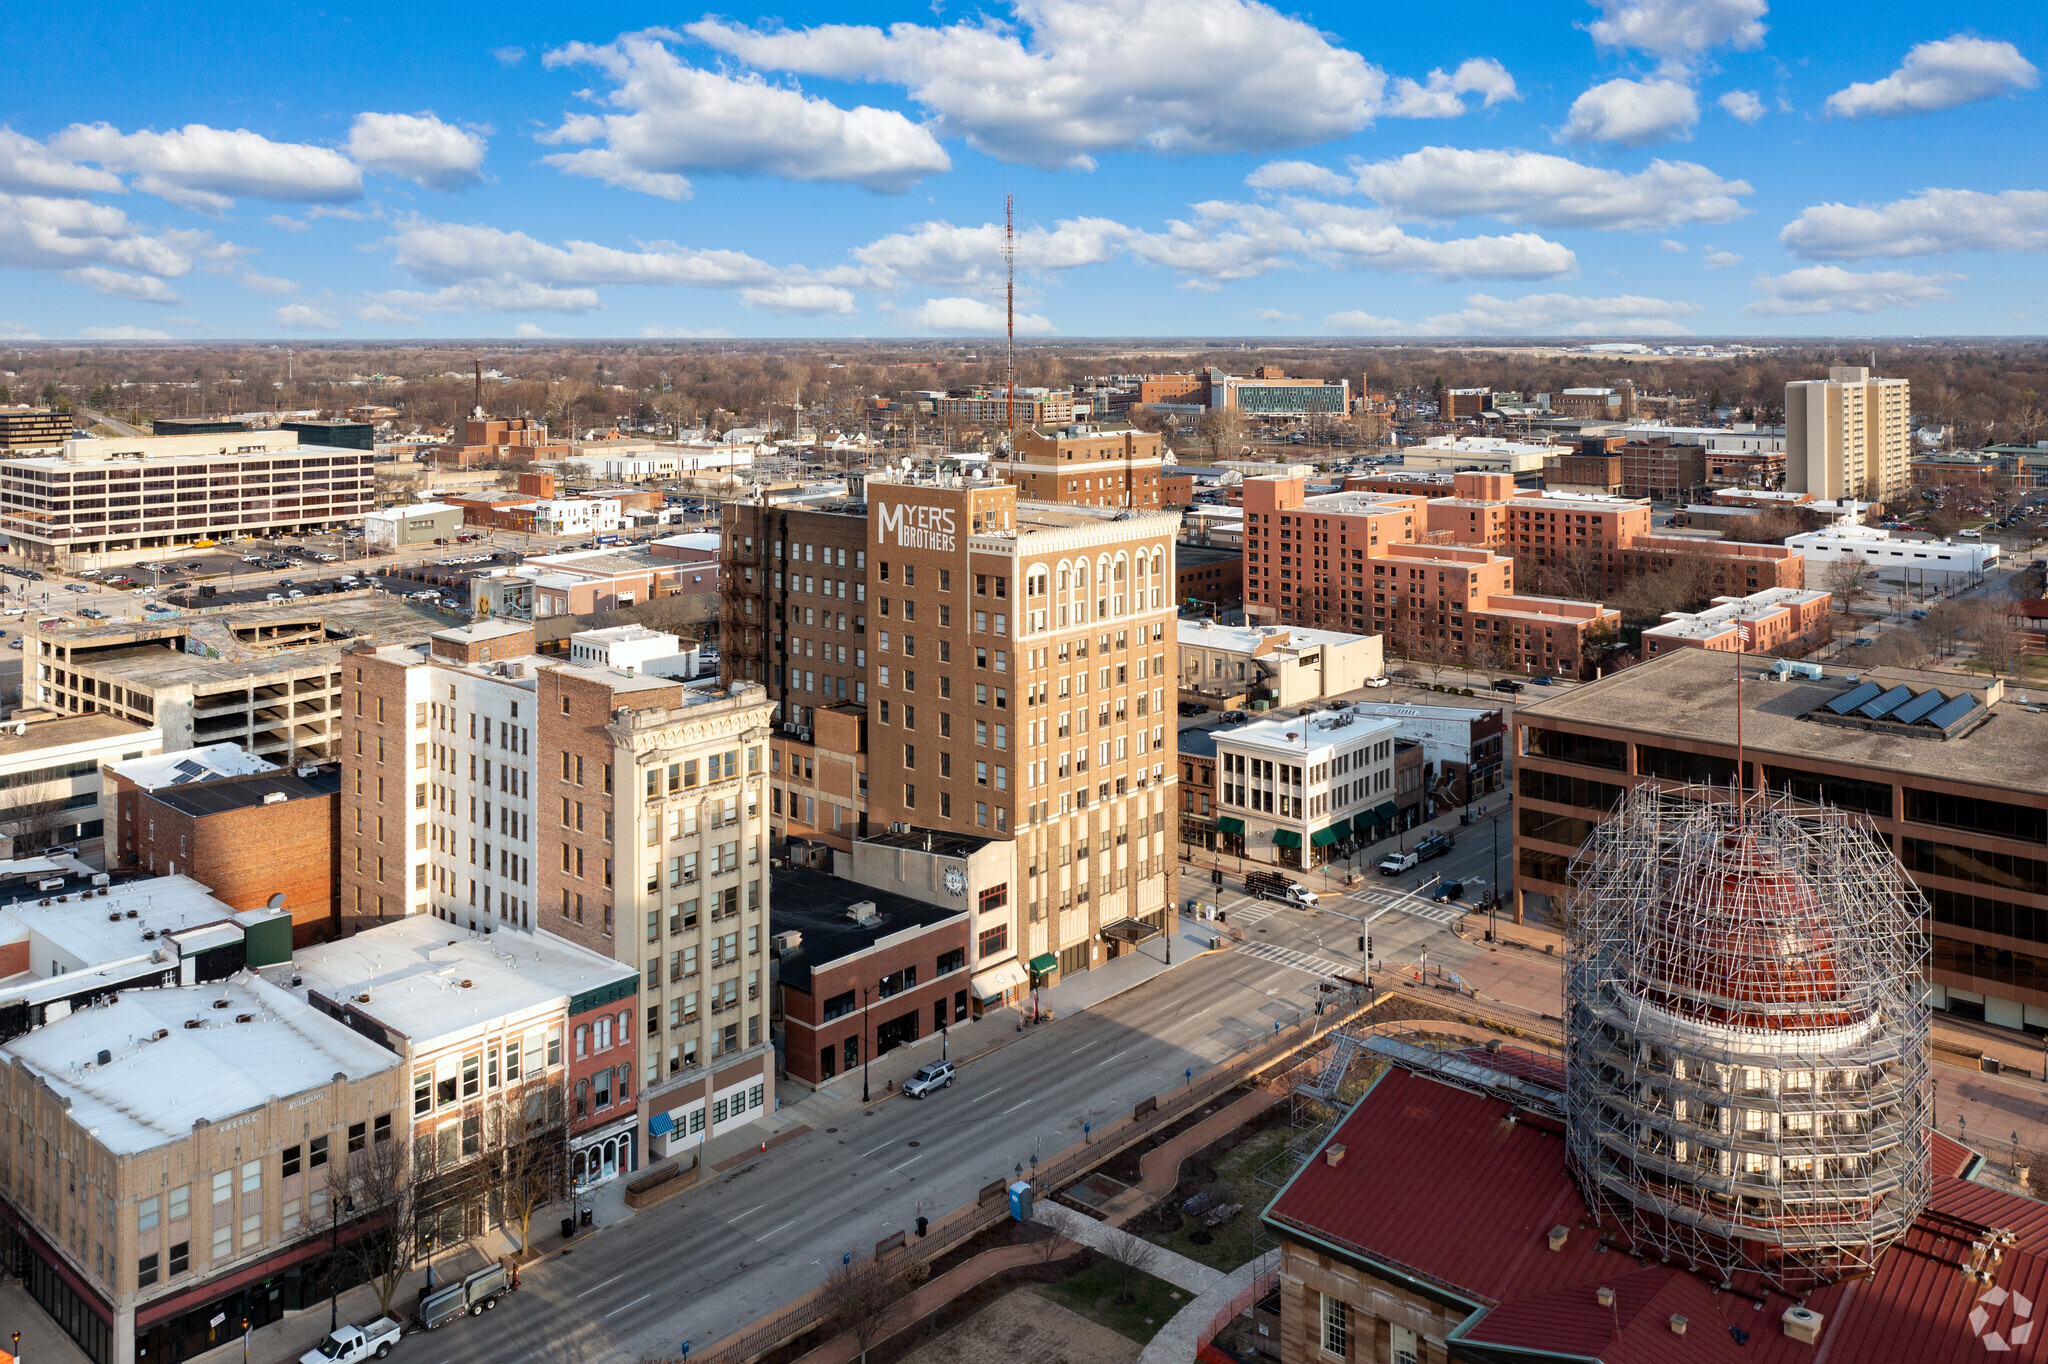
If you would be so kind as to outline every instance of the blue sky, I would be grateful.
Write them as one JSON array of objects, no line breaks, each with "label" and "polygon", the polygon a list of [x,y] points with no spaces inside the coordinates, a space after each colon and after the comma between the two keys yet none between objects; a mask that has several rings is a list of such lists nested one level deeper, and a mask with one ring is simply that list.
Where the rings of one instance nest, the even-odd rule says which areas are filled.
[{"label": "blue sky", "polygon": [[1771,7],[1767,0],[1618,0],[1288,8],[1233,0],[1040,0],[976,10],[945,3],[715,11],[650,7],[360,5],[348,11],[231,3],[170,7],[112,2],[80,11],[44,6],[9,16],[15,50],[52,56],[16,65],[0,115],[0,337],[111,339],[974,335],[1000,329],[1002,201],[1017,198],[1020,334],[1051,336],[2024,335],[2048,334],[2048,143],[2039,65],[2048,59],[2048,10],[2008,2]]}]

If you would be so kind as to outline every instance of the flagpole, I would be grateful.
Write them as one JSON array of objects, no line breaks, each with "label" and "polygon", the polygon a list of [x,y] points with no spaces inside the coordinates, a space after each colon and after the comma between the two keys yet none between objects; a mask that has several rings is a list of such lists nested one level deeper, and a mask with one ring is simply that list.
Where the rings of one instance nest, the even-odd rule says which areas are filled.
[{"label": "flagpole", "polygon": [[1736,744],[1735,786],[1738,799],[1738,823],[1745,823],[1747,795],[1745,773],[1744,721],[1742,700],[1743,660],[1747,632],[1746,623],[1738,620],[1736,626],[1735,672]]}]

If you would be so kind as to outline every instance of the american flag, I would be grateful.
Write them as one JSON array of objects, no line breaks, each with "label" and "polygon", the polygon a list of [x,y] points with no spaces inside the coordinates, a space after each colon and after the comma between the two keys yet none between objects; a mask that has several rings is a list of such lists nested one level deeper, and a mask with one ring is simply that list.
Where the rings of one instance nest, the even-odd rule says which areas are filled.
[{"label": "american flag", "polygon": [[1738,647],[1741,652],[1747,652],[1754,646],[1754,635],[1752,624],[1746,620],[1737,620],[1736,625]]}]

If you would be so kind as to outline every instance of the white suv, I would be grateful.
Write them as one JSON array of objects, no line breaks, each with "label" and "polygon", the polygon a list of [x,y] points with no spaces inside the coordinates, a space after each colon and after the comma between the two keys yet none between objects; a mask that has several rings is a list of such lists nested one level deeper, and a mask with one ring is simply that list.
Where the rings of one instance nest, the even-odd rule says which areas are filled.
[{"label": "white suv", "polygon": [[949,1061],[941,1061],[923,1066],[903,1083],[903,1091],[906,1097],[922,1099],[935,1090],[950,1087],[955,1077],[955,1066]]}]

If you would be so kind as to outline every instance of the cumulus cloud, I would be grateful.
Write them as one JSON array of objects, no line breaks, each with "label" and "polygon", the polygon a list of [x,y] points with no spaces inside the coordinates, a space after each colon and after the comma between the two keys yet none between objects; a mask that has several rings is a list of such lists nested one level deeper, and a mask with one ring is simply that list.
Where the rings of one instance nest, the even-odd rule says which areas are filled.
[{"label": "cumulus cloud", "polygon": [[1945,286],[1964,277],[1956,274],[1917,275],[1906,271],[1854,272],[1838,266],[1809,266],[1775,276],[1761,274],[1751,284],[1761,297],[1743,310],[1753,315],[1784,316],[1842,313],[1875,314],[1896,308],[1911,309],[1923,304],[1952,302],[1955,294]]},{"label": "cumulus cloud", "polygon": [[1379,317],[1360,310],[1346,310],[1327,314],[1322,321],[1325,329],[1333,333],[1345,335],[1381,335],[1397,333],[1405,329],[1397,319]]},{"label": "cumulus cloud", "polygon": [[1724,44],[1743,51],[1761,46],[1766,30],[1762,20],[1767,10],[1767,0],[1595,0],[1603,15],[1588,27],[1592,37],[1601,46],[1646,51],[1678,67],[1689,63],[1700,54]]},{"label": "cumulus cloud", "polygon": [[1745,257],[1732,252],[1715,250],[1707,252],[1701,259],[1702,268],[1709,269],[1732,268],[1743,263]]},{"label": "cumulus cloud", "polygon": [[1698,304],[1632,295],[1593,297],[1549,293],[1508,300],[1482,294],[1467,295],[1464,309],[1423,319],[1412,330],[1421,335],[1669,335],[1686,334],[1688,329],[1677,320],[1701,311]]},{"label": "cumulus cloud", "polygon": [[1566,126],[1558,134],[1559,140],[1576,142],[1603,141],[1633,147],[1688,137],[1699,116],[1696,94],[1688,85],[1672,80],[1619,78],[1590,88],[1573,101]]},{"label": "cumulus cloud", "polygon": [[1279,191],[1299,191],[1332,195],[1351,193],[1356,187],[1351,180],[1327,168],[1300,159],[1265,163],[1246,176],[1245,183],[1252,188]]},{"label": "cumulus cloud", "polygon": [[218,258],[224,249],[205,233],[177,230],[153,232],[132,221],[121,209],[80,199],[0,194],[0,267],[61,271],[91,265],[102,265],[173,278],[188,273],[198,258]]},{"label": "cumulus cloud", "polygon": [[1673,254],[1683,254],[1688,252],[1689,248],[1685,243],[1670,239],[1665,239],[1659,242],[1661,250]]},{"label": "cumulus cloud", "polygon": [[119,177],[109,172],[81,165],[53,153],[44,144],[0,125],[0,189],[65,193],[121,192],[125,189]]},{"label": "cumulus cloud", "polygon": [[1897,70],[1878,81],[1855,83],[1828,97],[1827,112],[1838,116],[1897,115],[1938,111],[2036,86],[2040,77],[2036,68],[2009,42],[1958,35],[1913,46]]},{"label": "cumulus cloud", "polygon": [[1386,75],[1309,24],[1255,0],[1015,0],[1013,24],[989,18],[941,27],[904,22],[889,26],[827,25],[798,30],[762,30],[710,18],[689,26],[691,36],[760,69],[899,85],[932,116],[936,130],[1002,159],[1044,166],[1087,167],[1102,152],[1137,149],[1176,154],[1257,151],[1324,142],[1360,130],[1380,110]]},{"label": "cumulus cloud", "polygon": [[730,333],[721,328],[694,328],[670,326],[650,323],[642,326],[638,332],[641,337],[652,339],[711,339],[728,337]]},{"label": "cumulus cloud", "polygon": [[554,337],[559,334],[546,331],[537,324],[530,321],[525,321],[517,324],[513,330],[513,336],[522,339],[541,339]]},{"label": "cumulus cloud", "polygon": [[1383,110],[1388,116],[1404,118],[1456,118],[1468,109],[1461,97],[1468,93],[1482,95],[1482,108],[1521,98],[1512,77],[1500,62],[1491,58],[1471,58],[1448,74],[1439,69],[1431,71],[1422,84],[1405,77],[1394,80]]},{"label": "cumulus cloud", "polygon": [[349,156],[364,169],[391,174],[435,190],[456,189],[478,181],[487,141],[477,132],[447,124],[431,113],[403,114],[364,112],[355,119],[346,145]]},{"label": "cumulus cloud", "polygon": [[1562,156],[1512,150],[1473,150],[1431,146],[1401,157],[1353,167],[1358,189],[1404,220],[1450,221],[1467,216],[1486,216],[1512,224],[1554,228],[1587,228],[1609,230],[1653,230],[1688,223],[1724,223],[1747,213],[1738,198],[1753,191],[1747,181],[1723,179],[1699,164],[1658,159],[1634,174],[1583,165]]},{"label": "cumulus cloud", "polygon": [[272,316],[277,325],[288,329],[333,331],[339,329],[340,323],[331,313],[319,308],[303,304],[293,304],[278,308]]},{"label": "cumulus cloud", "polygon": [[99,266],[88,266],[64,271],[63,277],[102,295],[152,303],[173,304],[182,301],[177,293],[161,279],[152,276],[132,274]]},{"label": "cumulus cloud", "polygon": [[17,341],[29,341],[42,339],[40,335],[22,324],[0,319],[0,340]]},{"label": "cumulus cloud", "polygon": [[82,328],[80,335],[88,339],[115,342],[150,341],[167,341],[173,339],[169,333],[158,330],[130,325],[115,326],[96,326]]},{"label": "cumulus cloud", "polygon": [[299,287],[297,282],[286,278],[265,276],[246,266],[241,266],[216,273],[229,273],[238,285],[253,292],[274,296],[295,292]]},{"label": "cumulus cloud", "polygon": [[423,282],[437,284],[493,277],[554,285],[672,285],[724,287],[771,282],[778,272],[766,263],[743,253],[719,250],[690,250],[667,243],[649,244],[636,251],[573,240],[556,247],[525,234],[481,225],[452,224],[416,219],[399,224],[391,243],[396,265]]},{"label": "cumulus cloud", "polygon": [[1942,254],[1965,251],[2048,251],[2048,190],[2010,190],[1997,193],[1929,188],[1909,197],[1879,205],[1820,204],[1801,211],[1779,234],[1780,241],[1796,255],[1812,261]]},{"label": "cumulus cloud", "polygon": [[1736,90],[1725,93],[1716,102],[1726,113],[1744,123],[1752,125],[1761,120],[1767,113],[1766,107],[1754,91]]},{"label": "cumulus cloud", "polygon": [[774,284],[742,288],[739,293],[742,303],[749,307],[791,315],[814,316],[826,315],[849,316],[856,312],[854,295],[850,290],[827,284],[791,280]]},{"label": "cumulus cloud", "polygon": [[277,142],[245,129],[225,130],[194,123],[167,133],[146,131],[124,134],[110,124],[75,124],[50,139],[50,150],[61,156],[96,163],[108,171],[136,175],[135,187],[197,212],[223,214],[239,196],[291,202],[340,202],[360,196],[362,172],[340,151],[312,145]]},{"label": "cumulus cloud", "polygon": [[527,54],[523,47],[513,45],[494,48],[491,55],[501,64],[508,67],[517,65],[522,62]]},{"label": "cumulus cloud", "polygon": [[1297,322],[1301,320],[1300,315],[1269,307],[1255,310],[1249,314],[1242,314],[1251,320],[1268,323]]},{"label": "cumulus cloud", "polygon": [[602,305],[595,288],[560,288],[518,281],[479,280],[452,285],[430,292],[395,290],[369,296],[357,312],[364,320],[412,323],[425,313],[476,313],[497,314],[527,311],[578,313],[600,310]]},{"label": "cumulus cloud", "polygon": [[866,106],[848,110],[758,77],[700,70],[682,63],[657,34],[643,32],[603,45],[575,43],[545,55],[547,66],[592,65],[614,82],[600,100],[613,112],[571,115],[541,140],[586,148],[542,158],[562,171],[678,201],[691,194],[688,172],[764,173],[788,179],[848,182],[881,192],[901,193],[924,176],[950,170],[950,160],[931,132],[897,112]]},{"label": "cumulus cloud", "polygon": [[[1000,335],[1006,330],[1006,315],[1004,310],[984,300],[957,296],[930,299],[899,318],[906,328],[946,335]],[[1038,314],[1023,314],[1016,318],[1017,335],[1034,336],[1052,335],[1055,330],[1049,320]]]},{"label": "cumulus cloud", "polygon": [[[902,283],[955,287],[986,284],[1002,276],[1003,225],[991,222],[978,225],[956,225],[942,220],[919,223],[902,232],[893,233],[851,251],[869,285],[891,289]],[[1062,271],[1112,260],[1131,233],[1124,225],[1108,219],[1085,218],[1059,221],[1052,229],[1029,225],[1015,235],[1016,262],[1022,270],[1039,272]]]}]

